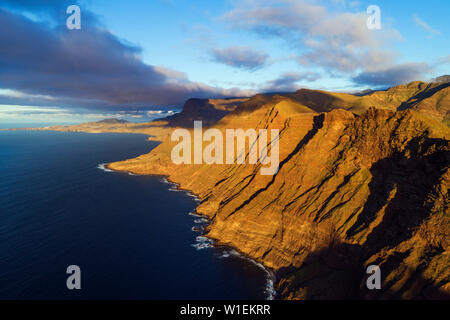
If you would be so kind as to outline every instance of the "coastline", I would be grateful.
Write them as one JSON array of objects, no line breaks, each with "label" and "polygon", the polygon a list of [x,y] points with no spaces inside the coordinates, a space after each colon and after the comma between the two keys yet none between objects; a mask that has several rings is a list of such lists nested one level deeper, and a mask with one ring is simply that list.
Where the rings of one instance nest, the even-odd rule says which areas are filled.
[{"label": "coastline", "polygon": [[[249,262],[255,265],[262,270],[265,274],[266,283],[264,292],[266,296],[266,300],[275,300],[277,293],[275,287],[277,280],[276,272],[260,263],[239,250],[239,248],[233,247],[225,244],[221,244],[220,240],[207,236],[203,227],[197,228],[195,225],[192,230],[201,234],[196,237],[197,244],[192,245],[198,250],[206,249],[211,247],[228,251],[227,255],[224,255],[220,258],[226,258],[230,256],[236,256]],[[152,176],[160,178],[160,181],[170,186],[169,191],[179,192],[183,192],[187,195],[193,198],[196,203],[200,204],[202,200],[191,190],[182,189],[178,183],[171,181],[168,175],[158,174],[145,174],[148,176]],[[127,170],[118,170],[110,168],[109,164],[99,164],[98,168],[107,172],[118,172],[127,173],[131,175],[139,175]],[[192,212],[187,213],[205,221],[204,225],[209,225],[211,221],[209,217],[204,215],[199,214],[196,210]]]},{"label": "coastline", "polygon": [[[171,186],[163,184],[158,177],[131,176],[127,173],[104,172],[98,168],[98,164],[144,153],[150,144],[141,136],[117,136],[109,135],[63,134],[23,132],[18,135],[2,137],[2,147],[8,156],[5,160],[3,186],[22,189],[24,193],[16,193],[10,210],[4,212],[4,216],[15,219],[24,217],[23,229],[12,226],[5,229],[9,240],[3,244],[5,249],[13,245],[27,245],[27,267],[30,271],[25,274],[17,270],[21,262],[21,250],[5,250],[6,258],[11,256],[12,266],[5,266],[4,273],[9,286],[0,290],[3,297],[16,297],[23,292],[23,297],[33,299],[61,298],[71,300],[74,292],[61,290],[60,279],[54,271],[51,257],[57,256],[64,265],[58,269],[60,274],[65,274],[65,266],[73,264],[81,266],[89,278],[78,298],[89,300],[108,299],[190,300],[216,299],[220,300],[249,299],[264,300],[265,277],[260,269],[239,258],[220,259],[221,252],[214,249],[198,251],[192,247],[198,234],[191,231],[195,218],[185,213],[194,211],[197,205],[192,198],[184,193],[168,192]],[[28,188],[28,183],[36,182],[59,196],[52,198],[38,197],[40,188]],[[30,225],[37,234],[35,238],[26,236]],[[28,278],[36,269],[49,271],[39,272],[39,278]],[[7,192],[0,202],[10,205]],[[45,225],[36,227],[35,222],[45,218]],[[22,204],[30,204],[29,210],[20,210]],[[35,171],[35,163],[41,164],[42,170]],[[24,180],[17,180],[17,174],[23,174]],[[48,285],[43,287],[41,279],[45,280]],[[113,281],[109,281],[118,275],[124,275]],[[33,291],[27,291],[28,285],[33,287]],[[105,266],[109,266],[108,271],[102,272]],[[82,174],[73,176],[73,171]]]}]

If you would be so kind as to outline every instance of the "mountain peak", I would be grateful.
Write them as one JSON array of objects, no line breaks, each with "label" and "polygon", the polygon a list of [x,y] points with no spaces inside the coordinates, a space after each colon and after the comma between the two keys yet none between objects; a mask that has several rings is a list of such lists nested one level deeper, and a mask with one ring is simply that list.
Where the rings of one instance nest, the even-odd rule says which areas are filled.
[{"label": "mountain peak", "polygon": [[446,83],[450,82],[450,75],[445,75],[438,77],[433,80],[433,82],[442,83]]},{"label": "mountain peak", "polygon": [[123,124],[129,122],[127,121],[122,119],[112,118],[110,119],[105,119],[97,122],[97,123],[106,124]]}]

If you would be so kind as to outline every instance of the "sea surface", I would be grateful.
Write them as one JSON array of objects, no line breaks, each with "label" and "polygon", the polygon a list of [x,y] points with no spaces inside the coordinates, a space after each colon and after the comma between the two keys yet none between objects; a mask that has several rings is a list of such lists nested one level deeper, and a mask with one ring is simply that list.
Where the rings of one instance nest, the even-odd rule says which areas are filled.
[{"label": "sea surface", "polygon": [[[192,214],[197,204],[195,197],[185,192],[181,192],[161,177],[132,175],[103,170],[101,164],[127,159],[149,152],[158,143],[147,141],[145,135],[68,133],[37,131],[0,131],[0,299],[267,299],[268,273],[260,266],[243,258],[230,249],[211,247],[210,242],[198,233],[206,221]],[[70,264],[81,268],[81,290],[68,290],[66,284],[69,275],[65,271]]]}]

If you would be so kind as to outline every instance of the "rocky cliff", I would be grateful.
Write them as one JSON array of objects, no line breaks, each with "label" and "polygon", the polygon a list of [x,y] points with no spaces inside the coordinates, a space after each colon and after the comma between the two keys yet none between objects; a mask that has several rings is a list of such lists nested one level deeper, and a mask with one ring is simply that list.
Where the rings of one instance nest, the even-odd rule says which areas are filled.
[{"label": "rocky cliff", "polygon": [[[272,176],[259,175],[261,164],[209,165],[174,165],[169,157],[174,144],[169,138],[150,153],[127,161],[110,164],[109,168],[143,174],[162,174],[197,194],[202,200],[196,211],[212,220],[206,234],[221,244],[231,246],[276,271],[278,276],[277,289],[279,298],[291,299],[355,298],[372,299],[396,298],[400,299],[443,298],[450,297],[450,223],[448,187],[450,183],[449,159],[450,155],[449,129],[445,124],[449,106],[448,85],[417,82],[362,96],[306,90],[289,95],[257,96],[244,102],[213,126],[220,131],[233,128],[279,129],[280,165],[278,173]],[[381,290],[369,291],[365,284],[367,265],[380,265],[383,281]]]}]

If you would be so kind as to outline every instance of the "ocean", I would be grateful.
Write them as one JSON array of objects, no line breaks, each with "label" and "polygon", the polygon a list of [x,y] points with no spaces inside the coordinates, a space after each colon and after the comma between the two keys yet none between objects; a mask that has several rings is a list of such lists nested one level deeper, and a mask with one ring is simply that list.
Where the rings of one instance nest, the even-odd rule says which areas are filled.
[{"label": "ocean", "polygon": [[[262,267],[226,248],[215,248],[198,232],[206,222],[192,213],[197,205],[195,197],[185,192],[181,192],[163,178],[155,176],[139,176],[102,170],[101,164],[131,158],[148,152],[158,144],[146,140],[146,136],[133,134],[97,134],[36,131],[0,131],[0,299],[264,299],[268,297],[268,273]],[[69,276],[65,271],[70,264],[81,268],[81,290],[69,290],[65,283]]]}]

